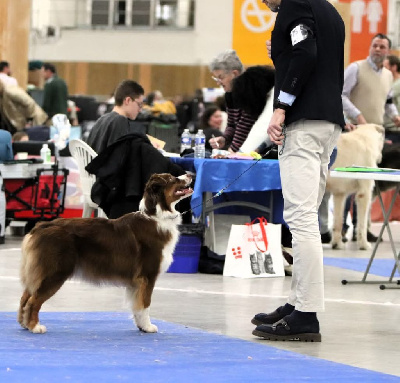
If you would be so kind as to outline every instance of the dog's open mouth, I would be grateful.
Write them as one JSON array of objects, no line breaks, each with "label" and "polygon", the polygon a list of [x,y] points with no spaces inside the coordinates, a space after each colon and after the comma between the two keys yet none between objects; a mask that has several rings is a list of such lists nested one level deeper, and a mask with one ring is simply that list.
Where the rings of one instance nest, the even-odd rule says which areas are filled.
[{"label": "dog's open mouth", "polygon": [[193,189],[189,187],[190,188],[180,188],[175,191],[175,195],[179,196],[183,196],[188,195],[193,193]]}]

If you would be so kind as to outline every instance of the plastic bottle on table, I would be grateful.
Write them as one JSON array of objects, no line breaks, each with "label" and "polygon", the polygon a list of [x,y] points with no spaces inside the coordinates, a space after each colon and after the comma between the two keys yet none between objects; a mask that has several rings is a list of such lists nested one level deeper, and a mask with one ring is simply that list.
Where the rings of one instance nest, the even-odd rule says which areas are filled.
[{"label": "plastic bottle on table", "polygon": [[43,145],[40,151],[40,156],[44,163],[50,163],[51,161],[51,152],[49,146],[48,148],[48,144],[43,144]]},{"label": "plastic bottle on table", "polygon": [[198,132],[195,137],[195,144],[194,157],[197,158],[205,158],[205,136],[202,129],[199,129]]},{"label": "plastic bottle on table", "polygon": [[184,129],[184,131],[181,136],[181,144],[180,153],[187,149],[191,149],[192,141],[191,134],[189,133],[189,129]]}]

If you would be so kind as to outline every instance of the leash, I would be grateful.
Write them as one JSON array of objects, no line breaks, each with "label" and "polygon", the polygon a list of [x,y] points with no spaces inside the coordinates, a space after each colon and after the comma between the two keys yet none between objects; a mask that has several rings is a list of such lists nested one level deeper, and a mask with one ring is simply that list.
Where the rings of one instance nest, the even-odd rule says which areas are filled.
[{"label": "leash", "polygon": [[[206,208],[209,202],[223,194],[226,189],[227,189],[239,179],[247,172],[253,168],[254,166],[258,164],[260,160],[264,159],[273,149],[277,148],[277,144],[270,144],[272,145],[268,146],[266,151],[261,158],[258,159],[238,176],[232,181],[224,187],[218,191],[215,195],[208,199],[204,202]],[[182,215],[191,212],[198,207],[203,205],[203,203],[199,203],[198,205],[181,213],[178,214]]]}]

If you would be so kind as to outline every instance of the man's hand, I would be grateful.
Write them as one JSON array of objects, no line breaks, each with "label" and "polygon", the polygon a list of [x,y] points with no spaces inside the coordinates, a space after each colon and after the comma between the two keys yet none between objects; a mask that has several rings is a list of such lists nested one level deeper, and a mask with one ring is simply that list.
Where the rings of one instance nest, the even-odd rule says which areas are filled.
[{"label": "man's hand", "polygon": [[358,127],[355,125],[350,123],[346,123],[344,127],[344,130],[347,131],[352,131],[356,129]]},{"label": "man's hand", "polygon": [[214,149],[221,149],[225,146],[226,142],[225,138],[221,136],[220,137],[216,137],[212,138],[209,140],[210,146]]},{"label": "man's hand", "polygon": [[284,135],[282,133],[282,127],[284,123],[285,119],[285,111],[282,109],[277,108],[274,112],[267,130],[270,139],[274,144],[278,145],[282,145],[284,139]]},{"label": "man's hand", "polygon": [[393,120],[394,124],[398,127],[400,127],[400,117],[399,115],[393,118]]},{"label": "man's hand", "polygon": [[267,53],[268,51],[268,57],[271,58],[271,40],[267,40],[266,43]]},{"label": "man's hand", "polygon": [[357,117],[357,124],[367,124],[367,122],[363,115],[361,114],[360,113]]}]

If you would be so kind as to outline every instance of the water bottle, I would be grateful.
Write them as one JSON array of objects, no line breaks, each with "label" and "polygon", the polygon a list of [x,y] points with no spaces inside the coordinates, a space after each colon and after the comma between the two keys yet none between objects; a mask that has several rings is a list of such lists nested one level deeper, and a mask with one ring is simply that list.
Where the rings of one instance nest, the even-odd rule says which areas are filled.
[{"label": "water bottle", "polygon": [[49,146],[48,148],[48,144],[43,144],[43,145],[40,151],[40,156],[44,163],[50,163],[51,161],[51,152]]},{"label": "water bottle", "polygon": [[184,129],[184,131],[181,136],[181,144],[180,153],[181,153],[186,149],[191,149],[191,143],[192,141],[190,132],[189,134],[189,129]]},{"label": "water bottle", "polygon": [[199,129],[198,132],[195,137],[195,146],[194,157],[197,158],[205,158],[205,136],[202,129]]}]

